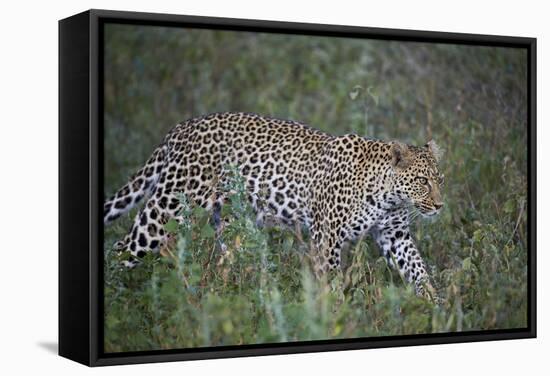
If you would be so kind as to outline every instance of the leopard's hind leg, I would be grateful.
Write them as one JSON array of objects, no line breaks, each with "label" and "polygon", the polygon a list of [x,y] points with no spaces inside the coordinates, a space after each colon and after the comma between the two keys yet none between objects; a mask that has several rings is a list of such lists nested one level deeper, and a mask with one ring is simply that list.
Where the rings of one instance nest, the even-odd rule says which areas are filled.
[{"label": "leopard's hind leg", "polygon": [[167,244],[168,236],[165,226],[170,219],[175,217],[181,210],[181,205],[179,196],[174,192],[163,192],[162,186],[157,187],[142,209],[136,216],[134,222],[130,231],[126,238],[125,250],[130,252],[133,257],[134,261],[145,256],[147,252],[159,252],[162,247]]},{"label": "leopard's hind leg", "polygon": [[[191,205],[197,205],[213,211],[212,221],[217,233],[218,240],[221,229],[221,206],[218,202],[223,202],[223,198],[213,193],[216,188],[209,179],[202,180],[194,178],[199,174],[188,175],[184,174],[178,175],[173,172],[178,168],[175,162],[166,166],[163,170],[153,192],[144,207],[136,216],[124,247],[133,257],[136,262],[148,252],[158,252],[168,243],[168,236],[165,226],[168,221],[173,218],[180,222],[185,219],[182,215],[182,206],[181,197],[183,193]],[[224,248],[222,243],[220,247]]]}]

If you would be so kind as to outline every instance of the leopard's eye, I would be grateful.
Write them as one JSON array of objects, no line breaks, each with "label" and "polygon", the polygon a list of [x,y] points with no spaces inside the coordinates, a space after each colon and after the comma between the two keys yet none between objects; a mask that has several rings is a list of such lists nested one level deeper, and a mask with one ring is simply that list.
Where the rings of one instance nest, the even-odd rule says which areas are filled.
[{"label": "leopard's eye", "polygon": [[419,176],[415,178],[422,184],[425,185],[427,185],[428,181],[427,178]]}]

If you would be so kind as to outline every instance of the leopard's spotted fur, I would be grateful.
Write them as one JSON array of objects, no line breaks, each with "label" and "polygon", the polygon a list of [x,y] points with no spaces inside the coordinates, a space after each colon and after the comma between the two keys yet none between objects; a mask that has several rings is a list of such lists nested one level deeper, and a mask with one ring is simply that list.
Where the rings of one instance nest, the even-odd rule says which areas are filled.
[{"label": "leopard's spotted fur", "polygon": [[163,225],[181,209],[177,194],[182,192],[196,204],[212,211],[214,219],[219,220],[219,212],[225,198],[221,186],[227,177],[226,166],[236,165],[245,180],[249,199],[257,213],[259,222],[269,218],[291,225],[298,223],[309,228],[318,258],[317,271],[322,273],[339,267],[341,249],[344,243],[368,234],[373,235],[382,252],[407,280],[415,284],[417,293],[423,293],[425,284],[429,283],[425,265],[410,233],[409,222],[411,211],[416,209],[425,216],[436,215],[443,205],[440,193],[441,176],[438,170],[439,148],[432,141],[422,147],[367,139],[354,135],[335,137],[293,121],[275,119],[247,113],[219,113],[182,122],[171,130],[143,167],[113,196],[104,203],[104,224],[108,223],[128,211],[143,198],[147,198],[146,204],[137,215],[130,231],[117,247],[140,259],[147,251],[158,251],[167,240]]}]

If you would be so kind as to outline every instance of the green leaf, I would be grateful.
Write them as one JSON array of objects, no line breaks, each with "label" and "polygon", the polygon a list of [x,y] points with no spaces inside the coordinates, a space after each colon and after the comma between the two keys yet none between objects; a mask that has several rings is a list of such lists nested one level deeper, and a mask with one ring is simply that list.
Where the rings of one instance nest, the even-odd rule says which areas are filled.
[{"label": "green leaf", "polygon": [[470,270],[471,266],[471,259],[469,256],[462,261],[462,268],[465,270]]},{"label": "green leaf", "polygon": [[283,247],[282,247],[285,252],[287,252],[291,250],[293,246],[294,240],[295,239],[291,236],[286,236],[283,241]]},{"label": "green leaf", "polygon": [[174,219],[170,219],[164,226],[165,230],[170,233],[177,233],[179,226],[178,222]]},{"label": "green leaf", "polygon": [[204,225],[201,230],[201,237],[206,238],[214,238],[215,236],[215,231],[210,224],[209,225],[208,223]]},{"label": "green leaf", "polygon": [[504,205],[504,212],[508,214],[513,213],[515,209],[515,200],[511,199],[507,201],[506,202]]},{"label": "green leaf", "polygon": [[479,229],[475,231],[474,230],[473,237],[474,242],[480,242],[483,237],[483,231],[480,229]]},{"label": "green leaf", "polygon": [[223,322],[222,327],[223,331],[227,334],[231,334],[232,333],[234,328],[233,323],[229,320],[227,320]]},{"label": "green leaf", "polygon": [[259,245],[255,242],[251,240],[248,240],[243,243],[243,248],[248,249],[254,248],[258,246]]},{"label": "green leaf", "polygon": [[108,328],[113,328],[117,326],[120,322],[120,320],[116,317],[112,315],[108,315],[106,320],[105,323]]},{"label": "green leaf", "polygon": [[231,205],[228,204],[224,204],[221,209],[221,216],[224,217],[232,213],[232,209]]},{"label": "green leaf", "polygon": [[195,206],[193,209],[193,215],[194,217],[199,219],[205,216],[207,212],[203,207],[199,206]]}]

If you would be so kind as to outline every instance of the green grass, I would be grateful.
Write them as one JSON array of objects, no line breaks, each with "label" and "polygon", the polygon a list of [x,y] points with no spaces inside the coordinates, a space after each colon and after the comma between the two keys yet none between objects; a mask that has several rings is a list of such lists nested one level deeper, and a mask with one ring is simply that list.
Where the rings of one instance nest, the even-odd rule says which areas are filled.
[{"label": "green grass", "polygon": [[527,286],[526,53],[521,50],[481,47],[282,36],[265,34],[246,34],[125,26],[109,26],[106,32],[105,102],[105,194],[113,193],[142,164],[170,127],[186,118],[217,111],[248,111],[302,121],[336,135],[353,132],[369,137],[423,144],[432,137],[446,150],[440,169],[446,176],[444,212],[434,221],[418,220],[413,226],[417,244],[430,270],[434,284],[444,301],[438,306],[418,297],[387,265],[370,239],[353,244],[344,257],[344,272],[320,281],[312,277],[308,253],[308,235],[281,228],[259,229],[251,222],[249,209],[238,193],[224,210],[225,217],[234,219],[222,236],[230,251],[223,257],[217,250],[206,212],[189,206],[186,226],[169,226],[176,239],[167,257],[149,257],[135,270],[121,270],[110,246],[127,232],[135,211],[105,229],[105,351],[110,352],[395,335],[525,327],[527,323]]}]

